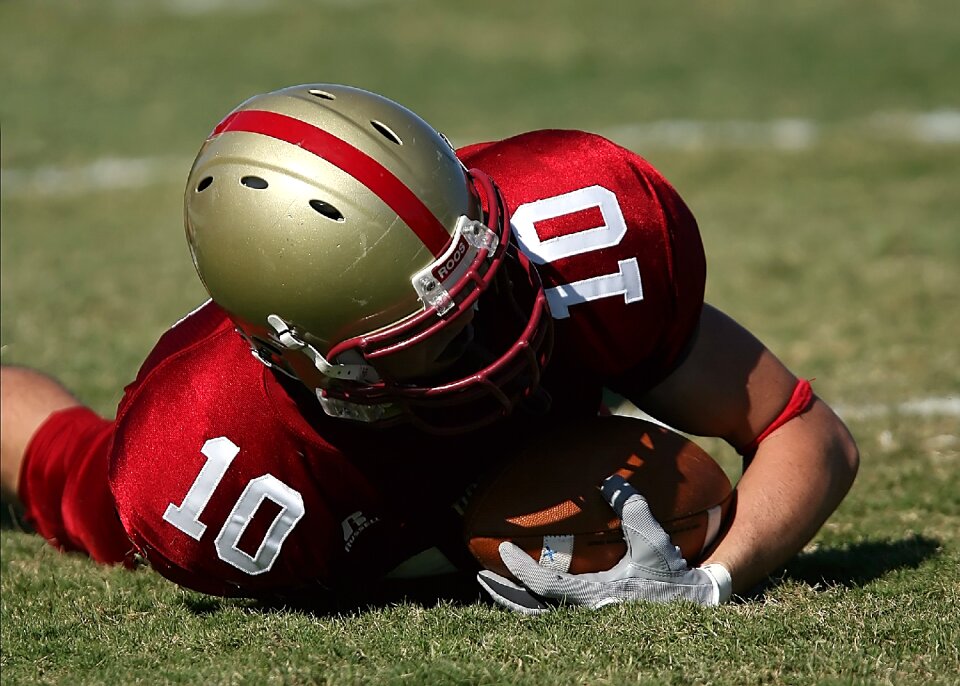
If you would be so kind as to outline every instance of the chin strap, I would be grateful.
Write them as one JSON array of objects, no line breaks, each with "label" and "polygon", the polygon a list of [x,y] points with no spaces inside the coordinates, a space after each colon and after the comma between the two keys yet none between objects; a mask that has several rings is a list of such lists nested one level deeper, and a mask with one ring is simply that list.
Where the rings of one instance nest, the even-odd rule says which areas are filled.
[{"label": "chin strap", "polygon": [[333,379],[370,383],[376,383],[380,381],[380,377],[372,366],[355,364],[334,364],[325,359],[313,346],[299,338],[296,334],[282,318],[275,314],[267,316],[267,322],[274,331],[280,344],[289,350],[299,351],[306,355],[323,375]]},{"label": "chin strap", "polygon": [[323,410],[328,416],[341,419],[347,419],[367,423],[379,422],[401,415],[401,410],[393,403],[367,404],[356,403],[328,396],[323,389],[315,389],[316,396]]}]

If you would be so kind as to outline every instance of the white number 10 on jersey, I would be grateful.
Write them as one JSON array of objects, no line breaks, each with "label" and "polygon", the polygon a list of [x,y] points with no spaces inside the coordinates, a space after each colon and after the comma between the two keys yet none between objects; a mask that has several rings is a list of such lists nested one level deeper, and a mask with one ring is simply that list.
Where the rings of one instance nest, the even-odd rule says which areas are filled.
[{"label": "white number 10 on jersey", "polygon": [[[234,505],[214,542],[218,558],[250,575],[258,575],[269,571],[279,554],[284,541],[305,513],[304,503],[300,493],[270,474],[266,474],[250,481]],[[180,505],[169,504],[163,516],[164,520],[199,542],[208,527],[198,519],[239,451],[239,447],[225,436],[206,441],[201,450],[207,460]],[[275,516],[255,553],[251,555],[239,547],[240,539],[259,508],[265,500],[270,500],[281,508]]]},{"label": "white number 10 on jersey", "polygon": [[[521,249],[534,264],[542,264],[618,245],[627,233],[627,227],[616,194],[598,184],[567,193],[520,205],[512,215],[512,225]],[[552,316],[557,319],[570,317],[569,308],[573,305],[609,297],[622,296],[627,304],[643,300],[643,290],[637,258],[618,261],[618,271],[545,289]],[[536,229],[537,223],[583,212],[598,207],[603,225],[583,229],[542,240]]]}]

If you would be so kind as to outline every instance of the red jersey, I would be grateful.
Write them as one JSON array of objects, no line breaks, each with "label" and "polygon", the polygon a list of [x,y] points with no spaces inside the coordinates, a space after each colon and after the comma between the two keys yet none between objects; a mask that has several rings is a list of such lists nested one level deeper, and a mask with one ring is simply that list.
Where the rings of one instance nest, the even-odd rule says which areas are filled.
[{"label": "red jersey", "polygon": [[[314,398],[298,384],[279,377],[255,359],[222,310],[210,302],[174,326],[161,339],[120,403],[109,460],[110,486],[123,527],[136,548],[159,572],[184,586],[215,594],[255,596],[308,594],[317,589],[381,576],[409,557],[457,534],[454,508],[492,458],[531,435],[522,413],[477,433],[453,437],[432,437],[404,427],[376,431],[325,416]],[[597,414],[604,385],[634,397],[650,388],[677,366],[697,324],[702,305],[705,271],[703,251],[695,220],[673,188],[642,158],[600,137],[578,132],[538,131],[499,142],[469,146],[459,153],[466,166],[481,168],[496,181],[511,212],[514,238],[539,269],[555,321],[554,353],[542,381],[553,400],[552,415]]]},{"label": "red jersey", "polygon": [[137,550],[158,571],[184,586],[221,595],[305,595],[328,586],[359,583],[381,575],[426,546],[424,520],[442,530],[450,508],[473,478],[468,467],[482,462],[465,454],[452,459],[442,438],[422,435],[407,427],[387,431],[367,430],[324,416],[315,398],[292,381],[276,376],[252,355],[221,308],[210,302],[166,332],[128,389],[118,410],[110,467],[110,482],[121,521]]},{"label": "red jersey", "polygon": [[500,142],[473,145],[458,151],[465,165],[485,171],[499,186],[509,209],[513,233],[521,249],[538,268],[554,320],[555,344],[544,385],[560,400],[589,394],[592,403],[584,409],[595,411],[602,385],[636,398],[661,380],[679,364],[698,322],[703,303],[706,261],[696,220],[672,186],[643,158],[601,137],[583,132],[549,130],[526,133]]}]

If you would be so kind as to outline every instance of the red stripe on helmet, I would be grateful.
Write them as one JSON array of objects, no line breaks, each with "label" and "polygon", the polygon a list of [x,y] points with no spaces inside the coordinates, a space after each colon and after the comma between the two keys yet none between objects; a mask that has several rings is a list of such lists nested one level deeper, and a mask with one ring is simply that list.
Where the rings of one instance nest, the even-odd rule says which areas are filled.
[{"label": "red stripe on helmet", "polygon": [[308,123],[279,113],[255,110],[245,110],[230,114],[212,132],[211,137],[230,131],[255,133],[268,136],[298,146],[329,162],[362,183],[386,203],[414,232],[435,257],[440,257],[450,239],[448,231],[418,197],[392,173],[373,158],[341,139]]}]

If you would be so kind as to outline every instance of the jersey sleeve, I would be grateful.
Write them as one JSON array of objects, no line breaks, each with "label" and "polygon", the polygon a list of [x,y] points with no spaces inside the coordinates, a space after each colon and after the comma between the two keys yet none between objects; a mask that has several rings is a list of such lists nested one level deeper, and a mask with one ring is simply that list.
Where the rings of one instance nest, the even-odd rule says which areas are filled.
[{"label": "jersey sleeve", "polygon": [[110,485],[123,527],[140,555],[159,573],[187,588],[215,595],[272,598],[307,597],[361,577],[370,566],[372,534],[392,521],[382,514],[375,490],[343,452],[313,434],[294,409],[272,399],[268,385],[277,383],[265,367],[254,359],[245,343],[229,326],[187,321],[161,341],[166,354],[155,356],[128,391],[118,415],[109,474]]},{"label": "jersey sleeve", "polygon": [[535,131],[497,143],[476,145],[459,151],[465,164],[481,168],[496,180],[511,211],[514,238],[539,271],[555,323],[555,352],[546,373],[555,378],[589,378],[629,395],[640,394],[664,378],[679,364],[695,332],[703,302],[706,268],[702,242],[695,218],[673,186],[647,160],[601,137],[577,131]]},{"label": "jersey sleeve", "polygon": [[18,492],[24,504],[26,521],[52,545],[64,551],[85,553],[100,563],[133,563],[133,548],[119,520],[107,482],[108,461],[115,422],[101,417],[86,407],[76,406],[53,413],[35,432],[25,452]]}]

